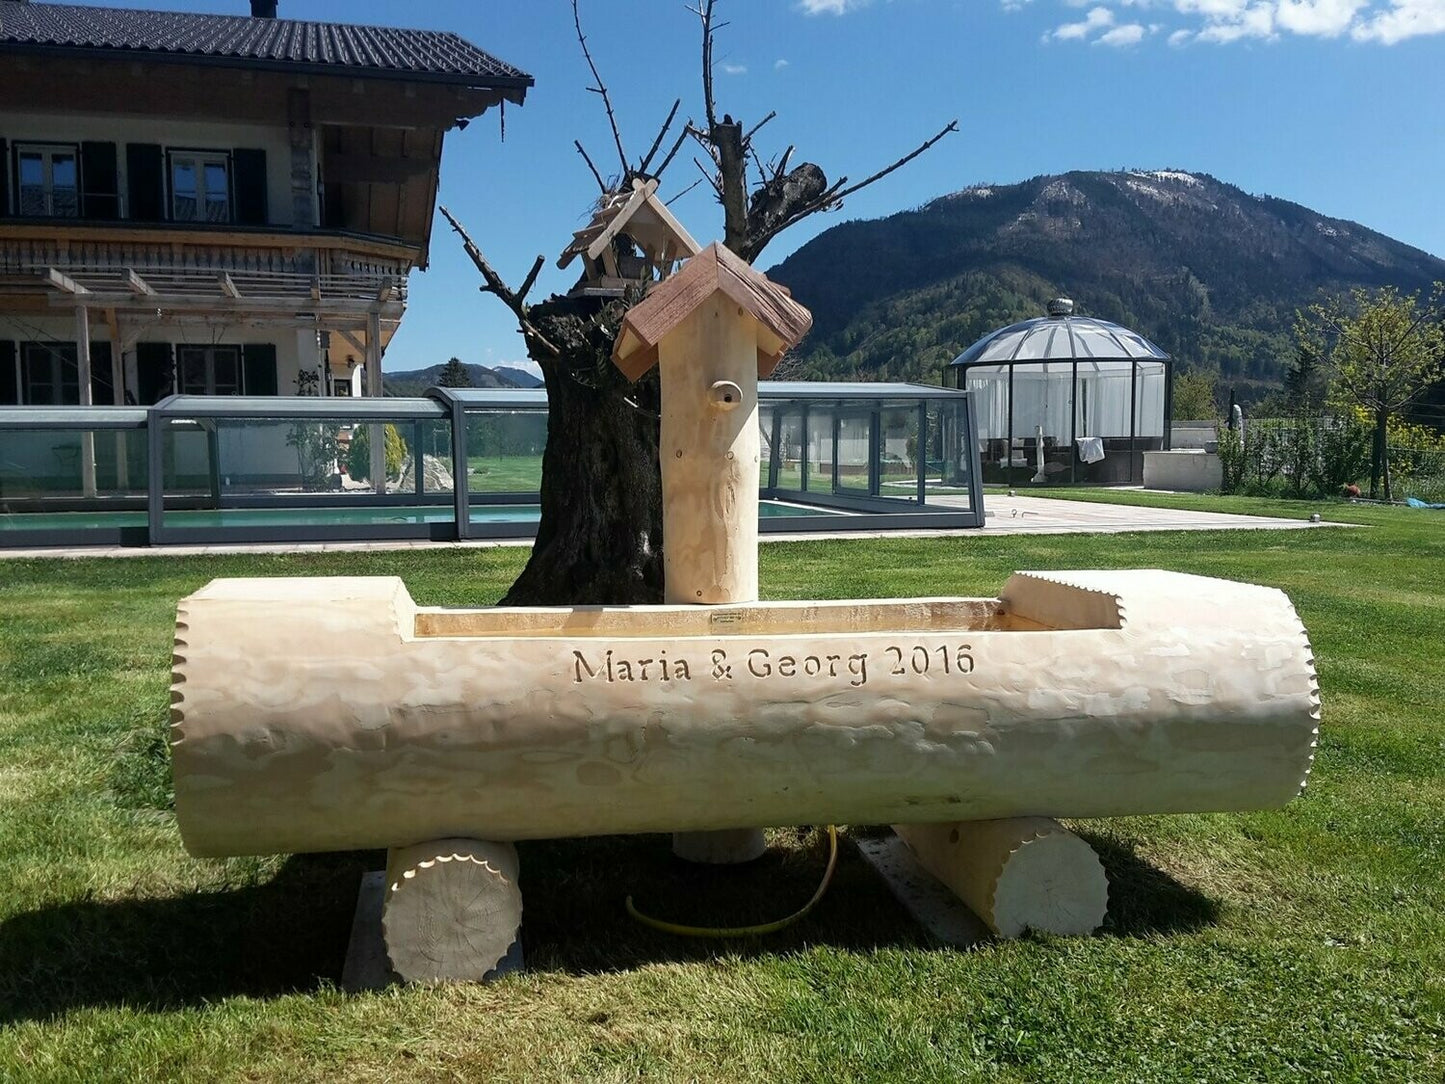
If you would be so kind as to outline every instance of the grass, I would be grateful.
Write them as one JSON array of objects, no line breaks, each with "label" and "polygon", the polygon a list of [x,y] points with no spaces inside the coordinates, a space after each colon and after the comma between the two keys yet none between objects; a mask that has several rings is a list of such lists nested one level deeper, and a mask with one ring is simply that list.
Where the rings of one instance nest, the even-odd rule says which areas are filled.
[{"label": "grass", "polygon": [[[1321,747],[1307,793],[1284,810],[1234,815],[1129,818],[1081,824],[1103,856],[1114,886],[1102,934],[1079,940],[1032,938],[959,952],[928,943],[846,843],[835,886],[807,922],[773,939],[716,945],[680,942],[630,923],[620,902],[631,891],[652,914],[697,923],[743,923],[784,913],[809,895],[824,859],[817,834],[780,829],[760,867],[683,877],[658,836],[524,844],[527,972],[489,985],[344,996],[336,988],[359,875],[378,854],[195,861],[183,853],[170,809],[164,726],[174,602],[215,575],[402,574],[421,604],[475,605],[499,598],[526,554],[512,549],[0,563],[0,1080],[515,1080],[1442,1081],[1445,1063],[1445,521],[1441,513],[1334,504],[1318,507],[1369,529],[801,542],[762,548],[763,591],[771,598],[995,593],[1013,568],[1158,566],[1271,584],[1289,591],[1313,637],[1325,703]],[[1113,494],[1110,499],[1304,516],[1316,506],[1219,498]]]},{"label": "grass", "polygon": [[525,455],[521,456],[473,456],[468,458],[469,485],[471,492],[537,493],[541,485],[542,455]]}]

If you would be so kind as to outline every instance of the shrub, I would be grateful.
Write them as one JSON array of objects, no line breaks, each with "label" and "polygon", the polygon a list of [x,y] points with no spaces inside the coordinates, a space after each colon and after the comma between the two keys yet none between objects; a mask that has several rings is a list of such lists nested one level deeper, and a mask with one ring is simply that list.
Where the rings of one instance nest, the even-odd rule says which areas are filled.
[{"label": "shrub", "polygon": [[[348,457],[348,473],[353,480],[370,480],[370,459],[369,436],[372,426],[362,424],[353,428]],[[397,427],[387,423],[384,427],[385,472],[388,479],[399,477],[407,452],[405,443]]]}]

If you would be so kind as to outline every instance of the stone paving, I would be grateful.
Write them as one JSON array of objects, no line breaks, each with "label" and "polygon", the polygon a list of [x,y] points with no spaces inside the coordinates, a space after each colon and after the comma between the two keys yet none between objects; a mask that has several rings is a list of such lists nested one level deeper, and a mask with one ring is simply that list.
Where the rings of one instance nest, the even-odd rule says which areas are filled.
[{"label": "stone paving", "polygon": [[[762,542],[849,538],[926,537],[1027,534],[1116,533],[1144,531],[1269,530],[1348,526],[1336,523],[1311,523],[1305,515],[1294,519],[1098,503],[1039,497],[990,494],[985,499],[986,523],[982,529],[911,531],[818,532],[761,535]],[[0,548],[0,558],[136,557],[160,554],[178,556],[232,553],[364,552],[421,549],[531,546],[530,539],[460,541],[401,540],[358,542],[265,543],[170,546],[155,548],[110,546],[19,549]],[[937,504],[963,503],[961,498],[935,497]]]}]

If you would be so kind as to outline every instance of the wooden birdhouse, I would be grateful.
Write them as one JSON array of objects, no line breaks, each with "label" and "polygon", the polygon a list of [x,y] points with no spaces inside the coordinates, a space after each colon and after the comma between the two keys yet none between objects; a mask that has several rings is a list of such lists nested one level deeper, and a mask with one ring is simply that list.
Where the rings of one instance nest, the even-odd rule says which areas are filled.
[{"label": "wooden birdhouse", "polygon": [[658,181],[634,179],[628,189],[605,196],[588,226],[574,233],[574,240],[560,256],[558,266],[564,269],[580,255],[583,260],[583,275],[571,295],[619,296],[629,287],[667,279],[678,263],[699,253],[699,246],[657,196]]},{"label": "wooden birdhouse", "polygon": [[661,394],[660,450],[663,494],[665,596],[668,602],[731,603],[757,600],[757,502],[760,448],[757,380],[771,373],[785,352],[803,338],[813,323],[811,314],[786,291],[716,242],[694,257],[627,313],[613,351],[613,362],[633,381],[660,364]]}]

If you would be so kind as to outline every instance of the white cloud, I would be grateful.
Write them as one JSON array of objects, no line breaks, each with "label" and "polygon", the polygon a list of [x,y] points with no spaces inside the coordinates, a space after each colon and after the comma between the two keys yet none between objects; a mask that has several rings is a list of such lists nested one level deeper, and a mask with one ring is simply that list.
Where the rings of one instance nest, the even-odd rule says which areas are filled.
[{"label": "white cloud", "polygon": [[867,5],[868,0],[799,0],[799,7],[806,15],[818,15],[822,14],[841,15]]},{"label": "white cloud", "polygon": [[1146,28],[1137,22],[1114,27],[1095,39],[1095,43],[1105,45],[1119,47],[1134,45],[1141,41],[1146,35]]},{"label": "white cloud", "polygon": [[1085,20],[1062,24],[1045,36],[1045,40],[1067,41],[1072,40],[1085,40],[1095,32],[1111,26],[1114,21],[1113,11],[1103,6],[1095,6],[1088,13]]},{"label": "white cloud", "polygon": [[776,71],[781,71],[789,66],[789,61],[784,58],[780,58],[774,61],[773,68]]},{"label": "white cloud", "polygon": [[1361,8],[1369,6],[1369,0],[1279,0],[1276,10],[1276,20],[1281,30],[1299,34],[1332,37],[1337,36],[1349,29]]},{"label": "white cloud", "polygon": [[748,67],[744,64],[737,64],[724,62],[721,65],[722,70],[729,75],[742,75],[747,73]]},{"label": "white cloud", "polygon": [[[1445,0],[1055,0],[1061,7],[1075,9],[1090,8],[1084,20],[1065,22],[1043,36],[1044,41],[1084,41],[1117,46],[1130,45],[1161,32],[1169,45],[1179,47],[1192,42],[1224,44],[1245,40],[1274,41],[1288,36],[1325,39],[1348,37],[1356,42],[1392,45],[1411,38],[1445,34]],[[1169,22],[1120,21],[1119,14],[1129,9],[1154,11]],[[1034,0],[999,0],[1004,10],[1017,12]],[[849,6],[859,0],[802,0],[808,4]]]},{"label": "white cloud", "polygon": [[1372,10],[1367,18],[1356,22],[1351,28],[1351,34],[1357,41],[1377,41],[1389,46],[1410,37],[1445,33],[1445,0],[1393,0],[1387,10]]}]

